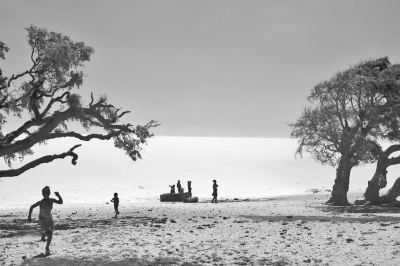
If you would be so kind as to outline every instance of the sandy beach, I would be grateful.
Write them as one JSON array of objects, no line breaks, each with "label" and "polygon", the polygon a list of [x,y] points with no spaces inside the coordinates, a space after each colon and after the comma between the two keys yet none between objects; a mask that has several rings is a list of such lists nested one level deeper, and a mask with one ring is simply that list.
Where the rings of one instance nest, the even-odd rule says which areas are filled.
[{"label": "sandy beach", "polygon": [[[192,203],[156,203],[121,205],[119,219],[113,219],[113,208],[111,204],[95,205],[55,205],[53,211],[56,228],[51,248],[52,255],[46,258],[33,258],[44,252],[44,243],[39,242],[40,236],[36,213],[34,212],[35,221],[27,223],[28,207],[8,208],[0,209],[0,257],[1,265],[31,265],[30,263],[41,261],[44,265],[52,265],[50,261],[62,258],[83,261],[100,260],[112,262],[135,258],[142,259],[157,265],[157,261],[169,260],[172,265],[400,265],[400,212],[397,208],[357,206],[343,207],[333,207],[322,204],[329,198],[329,193],[315,193],[306,195],[290,196],[235,201],[231,199],[214,204],[208,202]],[[348,199],[352,201],[361,195],[351,194]]]},{"label": "sandy beach", "polygon": [[[216,266],[249,265],[400,266],[400,207],[380,206],[333,206],[325,204],[334,193],[330,203],[339,205],[368,202],[400,206],[400,171],[400,1],[331,1],[227,0],[213,1],[157,0],[115,1],[63,1],[37,0],[33,1],[0,1],[0,68],[0,241],[0,266]],[[179,202],[160,202],[163,197],[179,198]],[[197,202],[185,203],[187,194],[197,198]],[[120,215],[115,217],[114,207],[119,206]],[[210,202],[218,195],[218,203]]]}]

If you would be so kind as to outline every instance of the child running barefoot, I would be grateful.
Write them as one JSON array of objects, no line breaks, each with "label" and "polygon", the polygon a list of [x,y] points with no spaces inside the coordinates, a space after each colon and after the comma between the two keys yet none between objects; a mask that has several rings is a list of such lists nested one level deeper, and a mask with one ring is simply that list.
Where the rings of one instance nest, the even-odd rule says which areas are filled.
[{"label": "child running barefoot", "polygon": [[42,231],[42,235],[41,240],[45,243],[47,235],[46,255],[50,255],[50,251],[49,247],[52,239],[54,229],[54,225],[51,213],[52,208],[54,203],[63,204],[63,200],[58,192],[55,192],[55,194],[58,198],[58,200],[53,198],[49,198],[50,194],[50,188],[47,186],[42,189],[43,199],[39,201],[31,206],[29,211],[28,220],[30,222],[32,221],[31,216],[33,209],[40,206],[39,220],[41,227]]},{"label": "child running barefoot", "polygon": [[114,204],[115,213],[115,217],[113,218],[117,218],[117,215],[120,214],[118,210],[119,202],[118,193],[114,193],[114,198],[112,198],[111,202],[115,203]]}]

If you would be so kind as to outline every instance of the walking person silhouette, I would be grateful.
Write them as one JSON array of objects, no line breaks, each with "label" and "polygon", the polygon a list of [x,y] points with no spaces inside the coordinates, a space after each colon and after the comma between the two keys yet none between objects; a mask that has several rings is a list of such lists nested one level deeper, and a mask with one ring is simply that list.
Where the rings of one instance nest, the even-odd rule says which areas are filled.
[{"label": "walking person silhouette", "polygon": [[214,184],[213,185],[213,190],[212,197],[213,195],[212,203],[218,203],[217,200],[217,194],[218,196],[217,191],[218,186],[215,179],[214,181],[213,179]]},{"label": "walking person silhouette", "polygon": [[43,199],[39,201],[31,206],[29,211],[28,220],[30,222],[32,221],[31,216],[33,209],[40,206],[39,218],[39,222],[41,226],[42,234],[41,240],[46,243],[46,235],[47,237],[47,242],[45,250],[46,250],[46,255],[50,255],[50,246],[52,239],[54,228],[54,223],[52,218],[51,211],[53,207],[53,203],[59,204],[63,204],[63,200],[58,192],[55,192],[55,194],[58,198],[58,200],[53,198],[49,198],[51,192],[49,187],[45,186],[42,190]]}]

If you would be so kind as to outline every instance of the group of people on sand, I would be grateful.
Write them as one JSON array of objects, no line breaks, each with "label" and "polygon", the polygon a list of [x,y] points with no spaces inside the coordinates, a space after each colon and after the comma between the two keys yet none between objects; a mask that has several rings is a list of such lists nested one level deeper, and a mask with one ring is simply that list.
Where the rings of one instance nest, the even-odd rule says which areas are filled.
[{"label": "group of people on sand", "polygon": [[[50,255],[50,245],[52,240],[54,228],[54,224],[51,212],[53,207],[53,203],[59,204],[63,204],[63,200],[61,196],[58,192],[54,192],[55,196],[59,199],[50,198],[51,191],[49,186],[45,186],[42,190],[43,199],[35,203],[30,207],[28,217],[28,221],[31,222],[32,220],[32,212],[34,208],[39,207],[39,221],[41,228],[42,235],[41,236],[41,241],[46,242],[45,255]],[[115,216],[113,217],[116,218],[120,214],[118,209],[119,203],[118,193],[114,193],[114,197],[110,201],[114,203]],[[216,180],[213,180],[213,190],[212,197],[213,195],[212,203],[217,203],[217,195],[218,186]],[[178,193],[184,193],[180,182],[178,179],[177,185]],[[191,182],[188,182],[188,189],[189,197],[192,198],[191,189]],[[175,184],[171,186],[171,193],[175,193]]]},{"label": "group of people on sand", "polygon": [[[213,203],[217,203],[217,199],[218,193],[217,194],[218,186],[217,181],[215,180],[213,180],[213,192],[212,194],[213,198],[211,202]],[[183,193],[183,190],[181,185],[180,180],[178,180],[177,185],[178,193]],[[192,192],[191,194],[192,189],[191,187],[191,183],[189,180],[188,184],[188,188],[189,198],[193,197],[192,196]],[[170,191],[171,194],[174,194],[175,192],[175,185],[173,184],[172,186],[170,185],[171,190]]]},{"label": "group of people on sand", "polygon": [[[183,193],[183,190],[181,184],[179,179],[176,186],[178,190],[178,193]],[[188,184],[188,189],[189,197],[191,197],[191,185],[190,180]],[[176,193],[175,190],[175,185],[171,185],[173,186],[170,185],[171,190],[170,189],[170,193],[174,193],[172,194]]]}]

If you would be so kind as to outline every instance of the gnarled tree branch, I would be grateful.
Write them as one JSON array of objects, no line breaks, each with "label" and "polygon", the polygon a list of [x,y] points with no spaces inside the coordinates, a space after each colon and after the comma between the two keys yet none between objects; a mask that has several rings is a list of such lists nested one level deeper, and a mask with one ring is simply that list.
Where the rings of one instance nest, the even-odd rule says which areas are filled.
[{"label": "gnarled tree branch", "polygon": [[76,165],[78,157],[78,155],[72,151],[82,145],[80,144],[73,147],[68,151],[60,154],[50,155],[44,156],[31,162],[26,164],[20,168],[16,169],[4,170],[0,171],[0,178],[3,177],[8,177],[17,176],[23,173],[28,170],[33,168],[41,164],[45,163],[49,163],[57,159],[63,159],[68,156],[72,156],[71,164]]},{"label": "gnarled tree branch", "polygon": [[76,138],[83,141],[90,141],[91,139],[108,140],[121,134],[121,131],[113,131],[106,135],[98,134],[90,134],[85,136],[75,132],[68,132],[52,133],[47,136],[46,139],[47,140],[58,138],[67,137],[71,137]]}]

